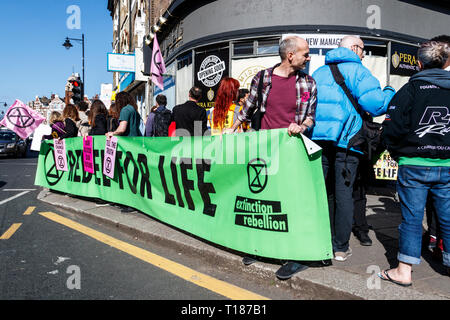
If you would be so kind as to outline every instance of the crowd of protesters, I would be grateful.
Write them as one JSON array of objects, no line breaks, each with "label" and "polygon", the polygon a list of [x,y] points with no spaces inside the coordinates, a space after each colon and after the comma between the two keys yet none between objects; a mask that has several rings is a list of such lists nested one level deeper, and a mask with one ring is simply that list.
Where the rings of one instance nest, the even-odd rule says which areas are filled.
[{"label": "crowd of protesters", "polygon": [[[187,102],[168,109],[166,96],[159,94],[145,124],[145,130],[134,98],[127,92],[118,93],[108,112],[101,100],[94,101],[88,111],[85,102],[75,106],[69,103],[61,114],[53,112],[50,118],[52,134],[43,138],[65,138],[90,135],[123,136],[194,136],[227,134],[252,130],[264,130],[286,128],[290,136],[305,134],[322,148],[322,164],[327,193],[334,261],[346,261],[352,254],[349,242],[352,230],[362,245],[370,247],[369,226],[366,219],[366,193],[372,160],[359,144],[364,128],[364,123],[377,116],[386,115],[382,127],[382,144],[399,164],[397,188],[401,204],[402,220],[399,229],[398,267],[382,271],[378,276],[382,279],[403,286],[411,286],[412,266],[420,263],[422,236],[422,221],[425,210],[429,224],[427,244],[432,249],[440,248],[443,264],[450,270],[450,134],[448,126],[450,119],[450,37],[440,36],[423,43],[418,50],[418,62],[420,70],[397,92],[391,87],[381,88],[379,82],[362,63],[365,55],[364,43],[358,36],[345,36],[338,47],[326,53],[325,64],[310,76],[303,71],[310,59],[308,42],[297,36],[290,36],[281,40],[279,48],[280,63],[271,68],[259,71],[253,78],[249,90],[242,88],[236,79],[227,76],[220,81],[214,105],[208,112],[197,104],[203,95],[201,89],[195,86],[190,89]],[[301,269],[301,265],[289,260],[283,267],[280,275],[288,278]]]}]

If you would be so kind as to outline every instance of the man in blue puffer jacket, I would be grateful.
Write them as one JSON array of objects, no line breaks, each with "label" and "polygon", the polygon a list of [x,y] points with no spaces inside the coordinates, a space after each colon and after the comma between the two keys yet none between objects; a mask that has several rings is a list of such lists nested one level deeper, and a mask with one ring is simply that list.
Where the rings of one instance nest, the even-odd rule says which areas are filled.
[{"label": "man in blue puffer jacket", "polygon": [[362,119],[342,89],[335,81],[328,64],[337,64],[349,90],[364,112],[368,113],[372,116],[378,116],[386,113],[387,107],[395,91],[391,86],[381,90],[380,83],[361,62],[364,57],[364,43],[358,36],[348,36],[343,38],[338,48],[330,51],[326,56],[325,65],[320,68],[312,75],[317,84],[317,96],[316,123],[311,138],[323,148],[322,159],[324,174],[327,184],[334,256],[336,261],[345,261],[351,254],[349,243],[353,219],[353,209],[352,192],[360,158],[362,152],[348,145],[349,141],[361,129]]}]

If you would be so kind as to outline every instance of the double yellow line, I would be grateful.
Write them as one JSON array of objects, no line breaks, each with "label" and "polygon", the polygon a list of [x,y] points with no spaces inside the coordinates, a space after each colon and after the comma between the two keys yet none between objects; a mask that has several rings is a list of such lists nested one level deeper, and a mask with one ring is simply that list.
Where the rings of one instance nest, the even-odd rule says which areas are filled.
[{"label": "double yellow line", "polygon": [[[6,240],[10,239],[13,234],[19,229],[22,224],[23,223],[13,223],[1,237],[0,235],[0,240]],[[23,214],[24,215],[32,215],[30,214],[34,211],[36,207],[32,206],[29,206]]]}]

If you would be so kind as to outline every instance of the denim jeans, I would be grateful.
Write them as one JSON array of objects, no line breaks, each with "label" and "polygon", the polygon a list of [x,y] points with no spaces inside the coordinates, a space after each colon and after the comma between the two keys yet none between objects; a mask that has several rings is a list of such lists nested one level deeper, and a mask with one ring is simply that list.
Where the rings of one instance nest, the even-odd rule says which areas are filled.
[{"label": "denim jeans", "polygon": [[359,161],[359,155],[350,151],[347,154],[345,149],[337,148],[328,142],[316,141],[323,148],[322,157],[322,165],[326,182],[332,238],[333,252],[346,252],[349,247],[349,242],[352,230],[354,207],[352,195],[353,191],[353,186],[356,177]]},{"label": "denim jeans", "polygon": [[432,198],[439,222],[444,246],[443,259],[443,265],[450,267],[450,167],[438,167],[416,166],[403,165],[399,167],[397,185],[397,189],[400,199],[402,215],[402,222],[399,227],[399,247],[398,260],[408,264],[419,264],[421,255],[422,229],[423,216],[428,194],[430,193]]}]

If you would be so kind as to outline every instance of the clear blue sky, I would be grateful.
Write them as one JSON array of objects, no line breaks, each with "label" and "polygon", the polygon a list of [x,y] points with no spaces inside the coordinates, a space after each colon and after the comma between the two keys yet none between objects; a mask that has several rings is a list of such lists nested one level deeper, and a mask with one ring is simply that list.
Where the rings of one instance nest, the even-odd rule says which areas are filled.
[{"label": "clear blue sky", "polygon": [[[100,83],[112,83],[112,73],[107,71],[107,53],[112,51],[111,45],[113,37],[112,20],[107,7],[107,0],[1,0],[0,5],[0,19],[2,28],[0,34],[0,96],[1,108],[6,101],[10,105],[17,99],[27,102],[34,99],[36,95],[50,97],[53,92],[64,97],[66,79],[74,72],[78,72],[82,77],[82,49],[81,42],[71,41],[73,46],[67,51],[62,45],[67,37],[80,39],[83,32],[85,36],[85,94],[91,97],[100,92]],[[80,9],[80,29],[69,29],[66,22],[72,15],[65,12],[70,5],[77,5]]]}]

